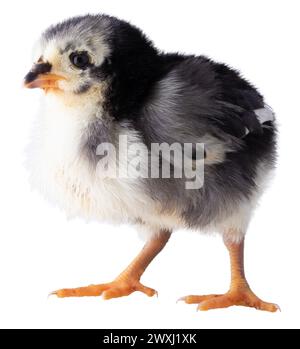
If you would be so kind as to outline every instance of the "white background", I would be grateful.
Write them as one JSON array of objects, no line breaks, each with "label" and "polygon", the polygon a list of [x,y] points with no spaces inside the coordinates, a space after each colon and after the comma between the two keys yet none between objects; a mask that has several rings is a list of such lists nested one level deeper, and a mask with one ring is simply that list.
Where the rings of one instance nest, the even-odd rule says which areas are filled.
[{"label": "white background", "polygon": [[[0,117],[1,166],[0,197],[1,210],[0,253],[0,327],[45,328],[268,328],[299,327],[300,264],[299,195],[299,135],[300,129],[299,86],[299,36],[300,30],[298,1],[198,1],[116,1],[112,0],[56,1],[19,1],[0,2],[0,72]],[[66,299],[47,298],[48,292],[63,287],[73,287],[111,281],[142,247],[142,243],[132,228],[124,226],[114,227],[99,223],[87,224],[79,220],[67,221],[63,213],[52,207],[37,194],[30,191],[24,166],[24,150],[28,141],[32,122],[37,111],[41,91],[22,89],[22,79],[31,66],[31,50],[36,38],[49,25],[71,15],[102,12],[118,16],[139,26],[152,38],[158,47],[165,50],[208,55],[219,61],[223,61],[239,69],[258,86],[276,112],[279,124],[279,155],[276,177],[262,201],[249,229],[246,246],[246,265],[248,278],[255,292],[264,300],[279,303],[283,312],[274,314],[238,307],[197,313],[195,305],[176,304],[176,298],[191,293],[213,293],[226,291],[229,281],[229,265],[227,255],[220,238],[181,231],[175,234],[166,248],[151,265],[142,279],[145,284],[159,290],[159,298],[150,298],[137,293],[125,298],[107,301],[100,298]]]}]

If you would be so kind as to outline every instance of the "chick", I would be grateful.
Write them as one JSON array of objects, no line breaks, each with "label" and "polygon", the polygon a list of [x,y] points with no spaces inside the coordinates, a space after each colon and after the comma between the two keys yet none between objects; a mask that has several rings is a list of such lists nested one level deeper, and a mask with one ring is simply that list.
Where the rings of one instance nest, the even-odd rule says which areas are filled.
[{"label": "chick", "polygon": [[[162,53],[137,27],[108,15],[87,15],[69,19],[51,27],[41,35],[33,68],[25,77],[25,86],[29,88],[41,88],[46,92],[31,146],[31,181],[45,196],[65,210],[68,215],[118,223],[129,223],[144,231],[147,241],[143,249],[130,265],[112,282],[73,289],[62,289],[52,293],[60,297],[101,296],[105,299],[126,296],[138,290],[152,297],[157,291],[142,284],[140,278],[149,264],[167,243],[173,231],[182,227],[204,232],[218,232],[223,238],[230,255],[231,267],[231,283],[229,291],[223,295],[187,296],[180,299],[186,302],[198,304],[198,309],[203,310],[240,305],[273,312],[279,308],[275,304],[264,302],[253,293],[245,277],[243,259],[244,239],[250,219],[267,180],[274,167],[276,156],[276,127],[272,110],[265,103],[261,94],[234,69],[203,56]],[[161,150],[153,146],[162,144],[171,147],[175,144],[181,153],[188,145],[184,159],[189,159],[193,167],[185,173],[185,164],[179,171],[175,156],[165,156]],[[121,175],[119,169],[124,166],[137,172],[141,175]],[[171,165],[167,176],[163,171],[164,163]],[[126,142],[126,156],[122,155],[124,138]],[[191,172],[195,174],[195,182],[189,181]],[[103,151],[103,145],[110,145]],[[151,162],[154,158],[159,160],[155,163]]]}]

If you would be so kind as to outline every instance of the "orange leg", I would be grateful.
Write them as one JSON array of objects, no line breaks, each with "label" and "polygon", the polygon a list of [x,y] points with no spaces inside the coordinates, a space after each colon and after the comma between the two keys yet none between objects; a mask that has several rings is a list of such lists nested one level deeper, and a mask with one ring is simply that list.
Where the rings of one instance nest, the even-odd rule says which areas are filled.
[{"label": "orange leg", "polygon": [[109,283],[101,284],[69,289],[61,289],[51,293],[61,298],[66,297],[100,296],[101,294],[104,299],[108,299],[125,296],[137,291],[143,292],[150,297],[158,293],[153,289],[145,286],[140,283],[140,279],[145,270],[154,258],[164,247],[168,241],[170,236],[170,232],[163,231],[157,236],[148,242],[146,244],[141,252],[125,270],[113,281]]},{"label": "orange leg", "polygon": [[261,310],[276,312],[279,308],[276,304],[268,303],[263,301],[256,296],[250,288],[245,276],[244,269],[244,240],[239,243],[234,243],[224,240],[226,246],[229,252],[231,265],[231,283],[229,291],[222,295],[216,295],[216,294],[200,296],[192,295],[179,299],[184,301],[188,304],[198,303],[198,310],[207,310],[219,308],[224,308],[236,305],[251,307]]}]

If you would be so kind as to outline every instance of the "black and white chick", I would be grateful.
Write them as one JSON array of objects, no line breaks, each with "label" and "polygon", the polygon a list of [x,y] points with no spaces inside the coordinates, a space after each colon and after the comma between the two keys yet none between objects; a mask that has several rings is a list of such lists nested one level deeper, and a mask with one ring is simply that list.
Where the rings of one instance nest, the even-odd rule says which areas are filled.
[{"label": "black and white chick", "polygon": [[[105,299],[126,296],[138,290],[152,297],[157,291],[141,284],[140,279],[147,266],[164,247],[173,231],[184,228],[221,234],[231,257],[231,283],[229,291],[222,295],[188,296],[180,298],[187,303],[197,303],[200,310],[205,310],[240,305],[275,312],[279,306],[261,300],[251,290],[245,278],[243,263],[244,239],[248,224],[257,202],[274,167],[276,156],[276,129],[273,112],[265,103],[261,94],[234,69],[203,56],[168,54],[159,51],[139,29],[125,21],[106,15],[87,15],[70,19],[46,29],[39,42],[34,65],[25,78],[25,85],[29,88],[40,87],[46,92],[33,137],[30,162],[32,183],[49,199],[56,203],[70,215],[116,223],[131,223],[146,233],[147,241],[143,249],[130,265],[112,282],[73,289],[62,289],[54,292],[58,297],[101,296]],[[158,176],[102,176],[100,169],[115,168],[135,162],[137,154],[131,149],[125,158],[118,157],[124,149],[119,145],[124,138],[130,146],[139,145],[139,166],[148,170],[153,144],[178,145],[192,144],[191,159],[194,167],[197,160],[197,144],[204,144],[201,160],[203,164],[203,185],[196,188],[186,188],[187,176],[175,176],[175,163],[170,161],[170,178],[162,175],[162,155],[157,163]],[[109,144],[116,149],[116,157],[97,152],[100,144]],[[106,166],[100,166],[105,158]]]}]

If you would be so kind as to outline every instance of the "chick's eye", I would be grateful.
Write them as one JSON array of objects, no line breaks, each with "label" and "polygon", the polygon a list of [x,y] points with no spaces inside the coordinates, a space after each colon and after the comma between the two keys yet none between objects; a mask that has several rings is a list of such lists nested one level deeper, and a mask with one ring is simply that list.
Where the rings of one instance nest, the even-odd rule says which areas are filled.
[{"label": "chick's eye", "polygon": [[85,69],[89,66],[90,62],[90,58],[86,52],[72,52],[69,57],[72,64],[76,67],[80,69]]}]

